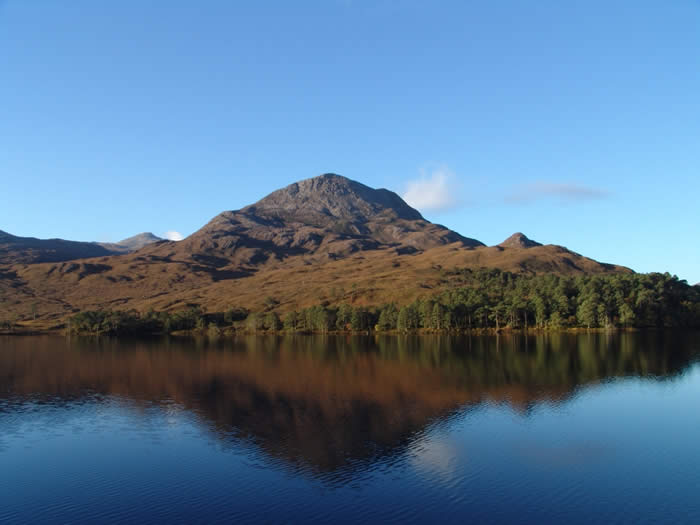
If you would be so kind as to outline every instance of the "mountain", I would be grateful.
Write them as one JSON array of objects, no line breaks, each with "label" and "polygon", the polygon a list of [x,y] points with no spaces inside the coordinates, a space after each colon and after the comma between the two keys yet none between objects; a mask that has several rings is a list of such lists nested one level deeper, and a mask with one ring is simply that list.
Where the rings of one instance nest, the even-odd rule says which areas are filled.
[{"label": "mountain", "polygon": [[120,241],[116,243],[98,243],[103,247],[114,253],[129,253],[140,249],[148,245],[165,240],[149,232],[144,232]]},{"label": "mountain", "polygon": [[252,205],[243,208],[242,212],[284,218],[296,222],[319,225],[327,225],[329,221],[344,220],[356,223],[366,223],[376,220],[380,217],[413,221],[425,221],[420,213],[408,205],[395,193],[385,189],[373,189],[365,185],[342,176],[329,173],[295,183],[274,192]]},{"label": "mountain", "polygon": [[530,248],[539,246],[543,245],[539,243],[530,239],[522,233],[518,232],[509,237],[504,241],[497,246],[504,248]]},{"label": "mountain", "polygon": [[31,237],[21,237],[12,235],[0,230],[0,264],[52,262],[65,261],[74,259],[95,257],[111,255],[112,251],[96,243],[88,242],[71,241],[60,239],[39,239]]},{"label": "mountain", "polygon": [[[440,246],[455,243],[464,248],[483,246],[481,242],[463,236],[442,226],[426,221],[417,210],[410,207],[395,193],[385,189],[375,189],[335,174],[326,174],[295,183],[274,192],[254,204],[235,211],[226,211],[215,217],[201,229],[177,245],[177,252],[186,254],[195,260],[221,266],[228,266],[233,262],[243,265],[253,266],[298,255],[316,255],[332,259],[341,258],[360,251],[390,249],[397,254],[416,253]],[[163,246],[151,253],[167,254],[172,252],[172,246]]]},{"label": "mountain", "polygon": [[[210,311],[222,311],[233,306],[261,310],[271,299],[280,311],[312,304],[350,302],[357,304],[403,303],[459,285],[459,269],[489,267],[521,273],[554,273],[569,275],[631,271],[623,267],[600,263],[562,247],[537,243],[518,233],[499,245],[488,247],[479,241],[430,222],[392,191],[372,188],[335,174],[326,174],[289,185],[242,209],[222,212],[181,242],[163,241],[148,233],[120,242],[125,253],[114,255],[115,248],[80,242],[68,255],[28,259],[7,252],[0,260],[0,300],[21,318],[38,309],[38,316],[58,320],[75,311],[93,309],[177,310],[195,302]],[[73,258],[81,246],[88,258]]]},{"label": "mountain", "polygon": [[0,264],[28,264],[46,262],[59,262],[112,255],[132,252],[151,243],[163,240],[150,233],[143,233],[116,243],[104,243],[73,241],[61,239],[41,239],[30,237],[19,237],[0,230]]}]

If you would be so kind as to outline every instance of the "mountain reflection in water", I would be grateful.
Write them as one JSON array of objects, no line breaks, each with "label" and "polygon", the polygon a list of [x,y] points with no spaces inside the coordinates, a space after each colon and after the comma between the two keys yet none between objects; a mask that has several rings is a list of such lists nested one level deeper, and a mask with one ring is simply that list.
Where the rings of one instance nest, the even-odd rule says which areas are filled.
[{"label": "mountain reflection in water", "polygon": [[697,356],[696,347],[684,341],[684,335],[654,334],[560,334],[547,336],[465,337],[426,336],[326,337],[256,337],[229,339],[160,339],[144,340],[66,339],[54,337],[0,338],[0,412],[11,411],[17,403],[72,403],[84,397],[115,396],[137,404],[176,405],[197,415],[199,422],[207,426],[222,443],[248,441],[273,460],[281,460],[287,467],[328,475],[341,471],[344,477],[379,457],[402,452],[425,427],[460,411],[491,403],[507,404],[523,415],[540,403],[566,403],[583,387],[623,377],[647,377],[662,381],[682,373]]}]

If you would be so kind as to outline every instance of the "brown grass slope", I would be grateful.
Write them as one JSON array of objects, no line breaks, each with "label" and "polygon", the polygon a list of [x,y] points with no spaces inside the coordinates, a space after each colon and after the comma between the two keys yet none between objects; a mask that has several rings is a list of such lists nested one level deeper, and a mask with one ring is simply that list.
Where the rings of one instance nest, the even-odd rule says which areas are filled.
[{"label": "brown grass slope", "polygon": [[393,192],[373,189],[335,174],[327,174],[288,186],[241,210],[224,212],[182,242],[164,241],[147,245],[134,253],[62,262],[0,265],[0,312],[25,319],[36,314],[45,320],[57,320],[77,310],[99,309],[176,310],[194,302],[213,312],[236,306],[260,310],[266,297],[275,298],[281,311],[322,302],[337,303],[378,304],[390,301],[405,302],[460,284],[446,269],[491,267],[521,273],[553,272],[566,275],[631,271],[623,267],[602,264],[558,246],[538,244],[521,234],[494,248],[427,221]]}]

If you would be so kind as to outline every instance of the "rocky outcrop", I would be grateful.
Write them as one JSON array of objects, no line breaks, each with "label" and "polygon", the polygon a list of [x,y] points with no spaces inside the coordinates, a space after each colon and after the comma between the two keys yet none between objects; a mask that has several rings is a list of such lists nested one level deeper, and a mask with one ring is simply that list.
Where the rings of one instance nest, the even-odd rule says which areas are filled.
[{"label": "rocky outcrop", "polygon": [[542,244],[530,239],[522,233],[518,232],[509,237],[504,241],[497,246],[504,248],[530,248],[540,246],[542,246]]}]

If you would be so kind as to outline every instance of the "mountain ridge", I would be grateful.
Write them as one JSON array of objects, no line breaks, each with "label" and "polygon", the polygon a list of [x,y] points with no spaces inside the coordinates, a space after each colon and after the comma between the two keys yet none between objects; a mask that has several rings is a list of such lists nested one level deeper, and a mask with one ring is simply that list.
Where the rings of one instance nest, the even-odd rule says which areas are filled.
[{"label": "mountain ridge", "polygon": [[154,242],[158,242],[164,240],[148,232],[144,232],[115,243],[104,243],[89,241],[75,241],[58,238],[42,239],[31,237],[16,236],[0,229],[0,264],[29,264],[47,262],[63,262],[72,260],[107,256],[128,253],[134,251]]}]

